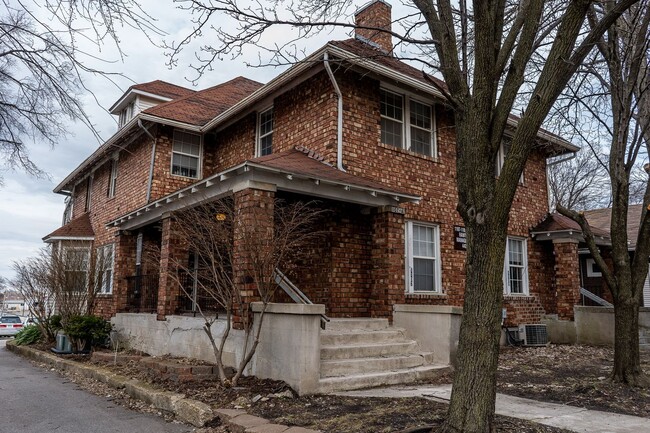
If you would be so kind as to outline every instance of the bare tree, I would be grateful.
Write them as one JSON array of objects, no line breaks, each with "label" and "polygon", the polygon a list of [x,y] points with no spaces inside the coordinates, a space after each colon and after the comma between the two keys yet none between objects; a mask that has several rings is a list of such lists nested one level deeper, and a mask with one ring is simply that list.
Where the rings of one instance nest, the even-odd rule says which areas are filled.
[{"label": "bare tree", "polygon": [[[630,256],[627,230],[628,212],[634,169],[640,154],[650,154],[650,93],[648,73],[650,62],[649,30],[650,22],[650,2],[644,0],[630,8],[597,42],[598,54],[604,61],[600,69],[594,67],[589,71],[601,85],[607,103],[605,111],[592,110],[591,114],[599,119],[610,139],[609,172],[612,205],[610,233],[612,245],[612,269],[608,267],[595,241],[592,231],[584,214],[559,206],[558,211],[579,223],[592,256],[602,270],[603,276],[613,296],[615,320],[614,366],[612,376],[614,381],[647,387],[650,383],[640,366],[638,324],[638,314],[644,283],[648,273],[648,259],[650,255],[650,214],[647,209],[650,202],[650,184],[646,173],[643,183],[643,204],[634,254]],[[596,11],[590,15],[590,25],[594,27]],[[606,13],[611,4],[604,3],[602,13]]]},{"label": "bare tree", "polygon": [[[438,70],[447,84],[440,90],[455,113],[458,203],[457,208],[465,224],[467,236],[466,285],[456,371],[448,415],[440,432],[491,432],[495,405],[496,373],[503,292],[502,272],[509,215],[515,193],[528,157],[539,145],[536,133],[568,81],[602,35],[624,11],[639,0],[613,0],[605,13],[595,13],[593,26],[585,31],[586,16],[598,5],[591,1],[553,2],[538,0],[511,2],[507,0],[463,2],[460,11],[451,0],[413,0],[402,2],[411,10],[395,20],[393,28],[401,27],[401,31],[372,28],[376,32],[389,33],[400,47],[413,47],[405,57]],[[291,62],[296,42],[325,28],[355,26],[344,18],[351,1],[278,0],[270,4],[229,0],[189,0],[180,3],[194,14],[194,32],[174,47],[171,62],[186,43],[214,31],[197,71],[201,74],[216,59],[239,54],[244,47],[252,45],[273,52],[271,62]],[[495,163],[511,112],[516,105],[523,112],[512,135],[511,147],[498,179],[494,175]],[[298,30],[288,42],[265,45],[264,32],[276,25]]]},{"label": "bare tree", "polygon": [[[234,209],[232,200],[225,199],[206,204],[178,213],[174,218],[174,234],[176,241],[190,252],[194,259],[191,263],[186,257],[174,257],[171,262],[176,271],[171,276],[194,305],[194,309],[204,321],[203,329],[211,343],[221,382],[235,386],[252,358],[259,343],[263,320],[268,303],[273,301],[277,286],[275,276],[278,269],[288,272],[292,271],[300,257],[305,254],[306,247],[320,236],[315,224],[323,212],[312,203],[296,202],[288,204],[280,200],[275,201],[272,212],[273,227],[254,222],[268,220],[268,209],[257,207],[252,210],[253,218],[249,213],[245,217]],[[230,334],[233,318],[238,315],[246,335],[242,344],[243,355],[232,378],[227,377],[223,362],[223,349]],[[242,278],[251,283],[256,296],[263,304],[258,321],[253,325],[244,291],[241,286]],[[214,311],[207,310],[201,299],[210,301],[225,313],[225,330],[220,337],[213,334],[213,327],[218,317]],[[238,272],[232,267],[237,262]]]},{"label": "bare tree", "polygon": [[112,269],[112,258],[92,248],[89,242],[69,242],[60,247],[51,246],[41,249],[38,255],[13,263],[15,274],[12,284],[21,295],[28,306],[30,315],[37,319],[37,323],[49,341],[54,339],[56,330],[51,327],[51,319],[54,314],[60,315],[63,327],[72,316],[88,315],[93,313],[96,296],[107,286],[107,271]]},{"label": "bare tree", "polygon": [[113,42],[119,49],[118,27],[122,25],[138,28],[148,34],[160,34],[159,30],[153,25],[153,20],[143,11],[135,0],[68,1],[64,0],[53,1],[31,0],[18,1],[2,0],[0,4],[4,7],[0,12],[0,169],[21,169],[35,176],[47,175],[30,159],[27,147],[30,141],[47,143],[52,146],[67,132],[66,120],[79,120],[99,136],[81,103],[81,94],[93,94],[83,83],[90,77],[102,77],[110,81],[115,74],[87,66],[89,60],[102,61],[92,53],[82,50],[79,41],[90,42],[99,50],[105,42]]},{"label": "bare tree", "polygon": [[611,201],[607,193],[608,187],[608,181],[606,165],[607,155],[603,155],[598,149],[587,149],[576,154],[575,158],[549,162],[548,167],[548,176],[550,200],[550,208],[555,209],[558,204],[570,209],[585,210],[609,207]]}]

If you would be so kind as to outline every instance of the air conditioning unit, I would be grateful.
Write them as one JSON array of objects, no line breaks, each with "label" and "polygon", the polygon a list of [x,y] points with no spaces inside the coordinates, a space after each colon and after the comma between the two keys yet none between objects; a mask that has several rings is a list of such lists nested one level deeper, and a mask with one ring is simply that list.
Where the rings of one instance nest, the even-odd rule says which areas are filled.
[{"label": "air conditioning unit", "polygon": [[521,342],[522,340],[524,346],[545,346],[548,342],[548,338],[547,329],[545,324],[527,324],[519,326],[519,338]]}]

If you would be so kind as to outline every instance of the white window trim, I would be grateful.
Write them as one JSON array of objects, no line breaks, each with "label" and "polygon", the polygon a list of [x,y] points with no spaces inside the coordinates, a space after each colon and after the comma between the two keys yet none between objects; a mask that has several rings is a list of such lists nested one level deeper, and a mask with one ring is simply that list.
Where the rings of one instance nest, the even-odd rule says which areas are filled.
[{"label": "white window trim", "polygon": [[[504,260],[503,281],[504,295],[509,296],[528,296],[529,294],[528,257],[527,242],[527,238],[512,236],[508,236],[506,240],[506,247]],[[522,241],[524,261],[523,268],[523,289],[522,293],[512,293],[510,289],[509,280],[509,240],[513,240]]]},{"label": "white window trim", "polygon": [[117,184],[118,172],[118,159],[114,157],[111,161],[111,165],[109,173],[109,179],[108,198],[112,198],[115,197]]},{"label": "white window trim", "polygon": [[[258,111],[257,115],[256,124],[257,122],[256,129],[256,137],[255,156],[258,157],[262,156],[261,153],[261,144],[262,138],[269,136],[274,134],[275,128],[275,114],[273,105],[270,105]],[[273,111],[273,126],[270,132],[267,133],[262,136],[261,131],[261,116],[270,110]]]},{"label": "white window trim", "polygon": [[[204,139],[203,135],[196,134],[195,132],[179,128],[175,128],[172,132],[171,149],[169,172],[171,176],[175,176],[187,179],[194,179],[198,180],[202,179],[202,167],[204,152],[204,148],[203,143]],[[197,155],[187,154],[182,152],[174,151],[174,139],[173,135],[176,130],[186,133],[198,136],[199,138],[199,151],[197,169],[197,176],[195,177],[186,176],[179,174],[173,174],[173,156],[175,153],[181,155],[197,158]]]},{"label": "white window trim", "polygon": [[[401,149],[414,154],[425,156],[437,159],[438,155],[437,140],[437,117],[434,102],[426,99],[397,87],[382,83],[380,90],[402,97],[403,105],[403,118],[401,122],[402,126],[402,134],[403,140]],[[411,137],[410,108],[410,101],[412,100],[430,107],[432,116],[431,131],[432,140],[431,147],[431,154],[428,155],[410,150]],[[398,122],[398,120],[387,116],[379,115],[383,118]],[[389,144],[381,143],[384,145],[397,148]],[[414,125],[415,128],[423,129],[418,127]]]},{"label": "white window trim", "polygon": [[[496,176],[499,177],[502,171],[505,162],[506,156],[504,148],[504,141],[502,138],[497,154],[497,165]],[[522,185],[524,184],[524,175],[525,167],[522,172],[519,180],[519,184]],[[510,140],[512,137],[503,137]]]},{"label": "white window trim", "polygon": [[595,265],[595,260],[592,258],[587,258],[585,261],[586,269],[587,273],[587,277],[591,278],[602,277],[602,272],[597,272],[593,270],[593,265]]},{"label": "white window trim", "polygon": [[97,255],[96,260],[98,261],[97,265],[100,265],[104,259],[106,249],[110,247],[111,251],[111,268],[110,266],[111,275],[109,283],[108,290],[104,291],[104,279],[106,271],[110,269],[106,268],[102,269],[96,269],[96,279],[99,279],[101,275],[100,285],[98,293],[103,294],[109,295],[113,293],[114,276],[115,260],[115,243],[109,243],[96,248],[96,253]]},{"label": "white window trim", "polygon": [[[440,229],[439,225],[430,223],[415,221],[407,221],[405,225],[405,283],[406,293],[411,294],[442,294],[441,262],[440,253]],[[413,252],[413,225],[429,227],[434,229],[434,239],[435,243],[434,258],[434,269],[436,276],[434,283],[434,291],[418,291],[414,290],[413,261],[414,257]]]}]

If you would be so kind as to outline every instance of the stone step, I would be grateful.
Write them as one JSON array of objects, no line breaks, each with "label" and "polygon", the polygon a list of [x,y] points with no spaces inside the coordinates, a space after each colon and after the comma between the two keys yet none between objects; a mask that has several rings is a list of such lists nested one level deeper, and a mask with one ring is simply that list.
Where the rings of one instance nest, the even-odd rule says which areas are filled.
[{"label": "stone step", "polygon": [[321,378],[330,377],[339,377],[343,376],[374,372],[384,372],[402,370],[422,366],[430,362],[430,358],[424,354],[412,354],[408,355],[403,355],[380,357],[367,358],[345,359],[321,361],[320,374]]},{"label": "stone step", "polygon": [[326,325],[326,330],[331,331],[341,331],[364,330],[381,330],[389,327],[388,319],[360,318],[335,318],[330,320]]},{"label": "stone step", "polygon": [[349,359],[360,358],[380,357],[394,355],[412,354],[417,352],[418,346],[416,342],[411,340],[405,340],[403,341],[367,344],[361,344],[342,346],[333,346],[321,345],[321,360]]},{"label": "stone step", "polygon": [[357,330],[351,331],[334,331],[328,330],[321,332],[321,345],[329,346],[340,345],[368,344],[382,342],[393,342],[405,339],[405,330],[391,327],[384,330],[368,331]]},{"label": "stone step", "polygon": [[319,392],[323,393],[368,388],[389,385],[414,383],[418,381],[432,379],[441,375],[449,371],[450,367],[446,366],[435,365],[433,366],[424,366],[401,370],[393,371],[350,375],[341,377],[330,377],[319,379]]}]

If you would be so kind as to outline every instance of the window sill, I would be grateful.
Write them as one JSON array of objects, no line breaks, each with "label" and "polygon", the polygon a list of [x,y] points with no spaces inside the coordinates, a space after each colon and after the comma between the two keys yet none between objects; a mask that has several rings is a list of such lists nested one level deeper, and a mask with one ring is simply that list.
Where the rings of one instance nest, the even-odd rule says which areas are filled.
[{"label": "window sill", "polygon": [[94,296],[101,297],[111,297],[113,295],[112,291],[111,293],[99,293]]},{"label": "window sill", "polygon": [[411,151],[382,143],[379,143],[379,147],[398,153],[414,157],[432,162],[437,163],[439,162],[437,157],[430,156]]},{"label": "window sill", "polygon": [[436,292],[407,292],[405,296],[406,296],[407,299],[416,299],[437,298],[447,298],[447,294],[446,293]]},{"label": "window sill", "polygon": [[524,301],[533,300],[534,296],[529,295],[531,294],[504,294],[504,298],[503,296],[504,301],[509,301],[507,300],[514,301]]}]

